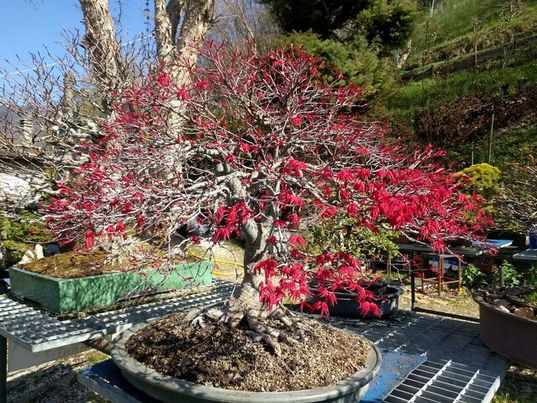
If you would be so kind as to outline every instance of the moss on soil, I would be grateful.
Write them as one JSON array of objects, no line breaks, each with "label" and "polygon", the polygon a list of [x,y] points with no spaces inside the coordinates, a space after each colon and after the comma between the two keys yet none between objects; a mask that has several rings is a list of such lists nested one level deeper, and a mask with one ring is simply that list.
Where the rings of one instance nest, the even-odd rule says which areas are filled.
[{"label": "moss on soil", "polygon": [[48,276],[60,278],[77,278],[81,277],[99,275],[107,273],[120,271],[121,266],[117,264],[107,264],[106,259],[108,255],[105,251],[99,250],[91,253],[71,252],[67,252],[31,262],[20,266],[21,269]]},{"label": "moss on soil", "polygon": [[[117,262],[111,263],[107,261],[108,253],[102,249],[98,249],[90,252],[68,252],[44,258],[19,266],[19,268],[36,273],[53,277],[67,279],[101,275],[106,273],[121,272],[132,270],[146,269],[153,267],[157,268],[164,262],[165,256],[165,252],[155,249],[150,252],[151,261],[141,267],[140,264],[136,265],[127,262],[121,263]],[[191,256],[184,259],[174,261],[174,264],[195,262],[200,260]]]}]

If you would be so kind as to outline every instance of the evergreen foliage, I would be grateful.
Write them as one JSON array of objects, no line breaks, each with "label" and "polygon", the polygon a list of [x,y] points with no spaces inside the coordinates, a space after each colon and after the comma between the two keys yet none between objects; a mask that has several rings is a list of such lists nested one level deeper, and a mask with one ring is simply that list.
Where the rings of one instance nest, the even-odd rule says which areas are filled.
[{"label": "evergreen foliage", "polygon": [[302,47],[308,54],[323,57],[328,61],[327,71],[333,73],[335,67],[344,75],[341,84],[356,84],[363,88],[365,95],[369,97],[383,91],[391,89],[395,84],[395,73],[393,63],[389,60],[379,56],[377,48],[369,45],[364,38],[359,36],[349,43],[344,43],[334,39],[323,39],[311,31],[303,33],[296,32],[277,41],[275,46],[288,47],[292,44]]},{"label": "evergreen foliage", "polygon": [[342,28],[370,4],[370,0],[334,0],[330,1],[318,0],[261,0],[261,3],[269,5],[272,13],[283,30],[287,32],[303,32],[312,31],[318,34],[321,38],[326,39],[333,36],[334,31]]}]

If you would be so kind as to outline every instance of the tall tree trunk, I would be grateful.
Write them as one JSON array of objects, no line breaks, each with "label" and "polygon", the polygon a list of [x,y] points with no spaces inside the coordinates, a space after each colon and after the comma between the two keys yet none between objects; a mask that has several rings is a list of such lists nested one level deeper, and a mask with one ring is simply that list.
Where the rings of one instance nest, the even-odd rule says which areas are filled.
[{"label": "tall tree trunk", "polygon": [[[177,47],[180,57],[187,61],[190,65],[194,65],[197,61],[198,54],[191,46],[199,41],[207,32],[213,23],[213,13],[215,0],[188,0],[184,5],[185,13],[178,40]],[[177,78],[179,83],[186,83],[188,80],[188,72],[183,70]]]},{"label": "tall tree trunk", "polygon": [[[155,34],[157,49],[157,58],[160,63],[168,65],[174,61],[178,56],[173,34],[172,29],[172,22],[164,0],[154,0],[155,14]],[[170,0],[170,3],[175,2],[175,0]]]},{"label": "tall tree trunk", "polygon": [[99,92],[105,94],[109,94],[126,81],[127,77],[126,70],[121,55],[120,46],[117,40],[116,35],[115,27],[110,13],[108,0],[80,0],[80,4],[83,14],[86,31],[84,36],[83,43],[90,56],[92,72],[97,83]]},{"label": "tall tree trunk", "polygon": [[[197,52],[191,47],[205,35],[211,25],[214,0],[189,0],[184,3],[185,13],[178,43],[175,43],[175,38],[181,5],[178,0],[170,0],[166,6],[165,0],[154,0],[155,14],[155,32],[158,60],[165,68],[172,78],[174,82],[180,85],[187,83],[189,78],[189,71],[181,67],[179,57],[192,66],[197,60]],[[175,100],[168,105],[170,110],[167,120],[167,130],[171,137],[175,138],[182,128],[183,120],[181,116],[184,109],[183,101]]]},{"label": "tall tree trunk", "polygon": [[[189,78],[187,69],[180,68],[179,57],[191,65],[197,63],[197,52],[192,46],[203,37],[211,26],[214,4],[214,0],[158,0],[154,0],[155,16],[155,36],[158,61],[164,66],[174,81],[180,85],[187,83]],[[97,83],[99,94],[110,94],[129,81],[127,66],[124,63],[109,8],[109,0],[79,0],[82,9],[86,31],[84,39],[84,45],[90,56],[92,72]],[[176,137],[182,126],[183,121],[181,117],[184,107],[182,101],[172,101],[169,106],[170,112],[167,121],[167,130],[171,137]],[[181,19],[180,14],[184,7],[184,15],[181,26],[179,39],[176,41],[178,26]],[[109,111],[109,97],[105,96],[103,102],[103,109]]]},{"label": "tall tree trunk", "polygon": [[172,41],[176,43],[178,30],[181,14],[183,0],[169,0],[167,5],[166,10],[168,14],[171,25],[171,29]]}]

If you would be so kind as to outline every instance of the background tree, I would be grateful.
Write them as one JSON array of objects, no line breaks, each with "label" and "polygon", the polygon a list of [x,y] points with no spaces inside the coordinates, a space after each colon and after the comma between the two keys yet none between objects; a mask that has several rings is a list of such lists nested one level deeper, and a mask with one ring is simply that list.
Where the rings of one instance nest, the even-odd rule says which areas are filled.
[{"label": "background tree", "polygon": [[389,2],[385,0],[375,0],[351,2],[342,1],[328,2],[301,2],[281,0],[262,0],[269,8],[282,28],[288,35],[280,40],[276,41],[277,46],[293,43],[303,46],[308,53],[325,57],[336,65],[346,81],[362,86],[370,100],[381,92],[388,93],[392,90],[398,78],[397,70],[402,67],[408,55],[410,43],[409,39],[413,25],[413,4],[405,1]]},{"label": "background tree", "polygon": [[323,39],[333,37],[336,31],[344,27],[363,10],[367,8],[371,0],[338,0],[334,1],[314,0],[261,0],[261,2],[269,5],[272,13],[283,30],[287,32],[304,32],[311,31],[316,33]]},{"label": "background tree", "polygon": [[[191,75],[187,85],[179,85],[164,71],[151,75],[137,85],[122,92],[114,103],[115,116],[103,127],[105,135],[99,142],[86,143],[89,159],[59,185],[59,196],[49,204],[47,218],[58,239],[69,242],[75,240],[91,248],[111,234],[129,232],[169,243],[178,229],[193,218],[208,226],[214,243],[234,237],[242,239],[245,246],[243,281],[226,307],[199,312],[198,320],[219,320],[235,327],[245,318],[249,326],[248,334],[279,351],[278,341],[292,342],[284,332],[261,322],[269,315],[281,321],[284,327],[294,325],[281,304],[284,297],[300,300],[310,293],[310,280],[315,283],[323,299],[312,307],[328,313],[328,304],[334,304],[336,289],[345,288],[357,292],[365,311],[375,310],[371,295],[360,287],[361,256],[333,248],[310,254],[305,251],[305,233],[313,224],[339,217],[352,218],[353,226],[366,228],[374,232],[389,228],[400,231],[410,238],[442,250],[451,238],[475,239],[486,217],[480,209],[480,199],[462,194],[456,181],[434,162],[439,154],[430,149],[404,152],[400,144],[392,145],[384,139],[381,124],[361,122],[353,107],[360,101],[360,87],[338,85],[338,77],[319,73],[325,68],[325,62],[296,48],[275,50],[262,57],[251,45],[237,49],[211,43],[197,50],[202,58],[211,62],[197,66],[185,65]],[[171,140],[167,131],[165,106],[177,98],[185,103],[183,129]],[[167,248],[171,262],[177,249]]]},{"label": "background tree", "polygon": [[[17,74],[5,72],[0,95],[0,108],[3,112],[0,129],[6,138],[0,145],[0,153],[13,155],[10,163],[21,159],[27,162],[13,167],[16,175],[24,166],[24,174],[31,173],[40,184],[50,178],[53,171],[61,177],[64,171],[79,165],[86,158],[79,144],[86,140],[99,138],[102,134],[97,122],[110,116],[113,94],[131,85],[136,77],[161,65],[178,84],[184,84],[188,78],[188,74],[174,62],[181,60],[188,64],[197,64],[197,54],[193,45],[206,34],[212,26],[214,18],[214,0],[154,0],[152,9],[154,18],[152,35],[145,37],[140,33],[133,41],[123,42],[110,12],[109,0],[79,0],[85,29],[83,35],[76,32],[66,32],[64,37],[66,52],[64,56],[47,55],[51,62],[42,55],[48,52],[32,55],[32,67]],[[169,132],[179,129],[181,122],[178,116],[183,103],[178,101],[167,107]],[[9,201],[9,207],[22,207],[27,200],[13,199]],[[39,159],[39,164],[32,163],[32,159]]]},{"label": "background tree", "polygon": [[413,27],[412,13],[414,9],[413,3],[408,1],[367,0],[357,1],[340,0],[334,1],[300,1],[278,0],[261,0],[263,4],[268,4],[273,15],[284,31],[289,33],[296,32],[302,33],[313,32],[322,39],[334,39],[346,42],[352,42],[359,35],[367,39],[369,44],[375,43],[387,52],[394,49],[403,47],[409,38]]},{"label": "background tree", "polygon": [[412,7],[407,3],[395,1],[377,0],[373,0],[367,9],[362,10],[357,16],[354,22],[354,35],[358,34],[364,36],[369,43],[379,43],[385,53],[396,49],[400,49],[405,46],[411,35],[413,27]]},{"label": "background tree", "polygon": [[215,6],[216,13],[220,15],[211,33],[225,42],[235,47],[244,45],[248,41],[252,41],[260,49],[267,49],[276,38],[279,33],[279,31],[275,21],[267,6],[254,0],[219,0]]}]

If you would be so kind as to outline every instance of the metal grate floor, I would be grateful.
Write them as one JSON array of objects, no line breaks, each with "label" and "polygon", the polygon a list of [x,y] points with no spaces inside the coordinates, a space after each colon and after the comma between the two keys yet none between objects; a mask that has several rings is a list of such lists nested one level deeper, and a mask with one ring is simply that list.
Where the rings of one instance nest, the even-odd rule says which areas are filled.
[{"label": "metal grate floor", "polygon": [[0,297],[0,335],[14,341],[34,353],[96,339],[125,330],[135,324],[162,316],[171,313],[224,301],[230,294],[233,288],[233,283],[217,281],[212,288],[196,294],[144,304],[92,315],[78,319],[60,320],[34,308],[6,297]]},{"label": "metal grate floor", "polygon": [[381,322],[350,321],[332,320],[333,324],[361,334],[373,341],[380,348],[411,354],[426,354],[427,360],[417,368],[408,374],[405,380],[392,390],[384,401],[393,403],[410,402],[434,402],[438,403],[459,402],[490,402],[498,388],[507,370],[507,364],[504,359],[490,351],[479,338],[479,324],[470,322],[402,312],[391,321]]},{"label": "metal grate floor", "polygon": [[21,345],[33,352],[36,352],[67,345],[74,344],[94,338],[99,338],[105,336],[105,334],[75,320],[68,320],[60,321],[34,308],[12,300],[6,297],[0,297],[0,335]]},{"label": "metal grate floor", "polygon": [[[479,324],[401,311],[391,320],[377,321],[330,319],[332,324],[363,335],[376,343],[379,348],[411,355],[420,354],[426,356],[426,361],[404,376],[404,380],[393,388],[382,401],[395,403],[406,402],[490,402],[506,372],[507,366],[506,361],[488,350],[479,337]],[[0,334],[23,345],[32,352],[38,352],[102,337],[125,330],[135,324],[175,312],[220,302],[229,296],[233,288],[233,283],[216,282],[212,289],[196,294],[97,314],[78,319],[59,320],[33,308],[5,297],[0,297]],[[122,390],[121,383],[113,386],[107,375],[89,372],[80,375],[80,380],[95,390],[110,392],[110,387],[114,386],[115,393]],[[115,379],[121,379],[116,370]]]}]

